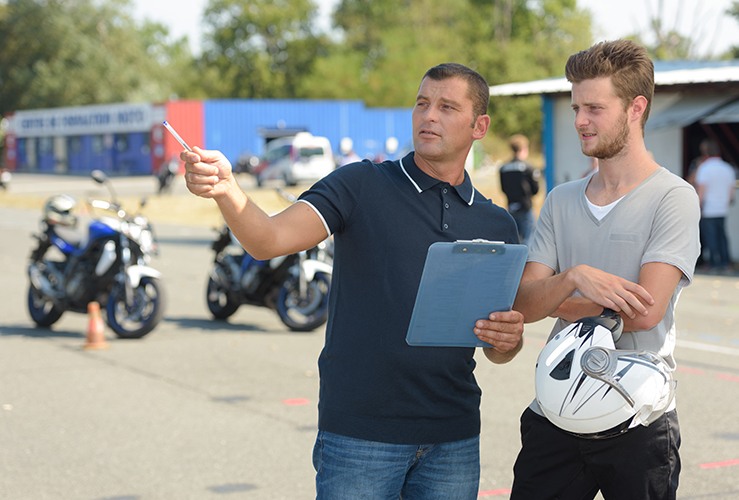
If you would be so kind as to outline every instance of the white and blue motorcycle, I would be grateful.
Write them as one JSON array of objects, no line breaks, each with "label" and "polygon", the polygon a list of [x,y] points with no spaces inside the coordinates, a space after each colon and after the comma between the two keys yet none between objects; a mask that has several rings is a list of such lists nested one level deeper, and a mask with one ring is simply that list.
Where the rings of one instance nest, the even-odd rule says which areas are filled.
[{"label": "white and blue motorcycle", "polygon": [[34,235],[38,244],[32,251],[28,268],[29,283],[28,298],[28,309],[33,322],[40,327],[49,327],[59,320],[64,312],[86,313],[88,304],[93,301],[100,303],[105,312],[106,323],[119,338],[133,339],[142,337],[151,332],[163,318],[165,303],[164,288],[160,281],[161,273],[149,265],[152,256],[157,252],[156,241],[151,225],[144,216],[127,214],[118,202],[107,177],[102,171],[94,170],[92,178],[109,189],[113,201],[89,200],[90,208],[102,211],[104,215],[92,218],[85,232],[77,232],[78,217],[76,213],[77,201],[69,195],[52,196],[44,206],[40,233]]},{"label": "white and blue motorcycle", "polygon": [[328,316],[328,302],[332,271],[332,240],[326,240],[310,250],[266,260],[256,260],[246,252],[227,226],[223,225],[212,245],[215,260],[207,282],[206,299],[208,308],[215,319],[224,320],[233,315],[242,304],[265,307],[276,311],[281,321],[292,331],[312,331],[326,323]]},{"label": "white and blue motorcycle", "polygon": [[[326,323],[328,318],[328,305],[333,266],[333,238],[329,237],[311,249],[267,260],[257,260],[246,252],[225,223],[212,245],[214,253],[214,264],[208,279],[206,291],[206,300],[208,308],[215,319],[224,320],[233,315],[242,304],[265,307],[276,311],[281,321],[292,331],[312,331]],[[277,193],[291,204],[296,201],[296,197],[278,187]]]}]

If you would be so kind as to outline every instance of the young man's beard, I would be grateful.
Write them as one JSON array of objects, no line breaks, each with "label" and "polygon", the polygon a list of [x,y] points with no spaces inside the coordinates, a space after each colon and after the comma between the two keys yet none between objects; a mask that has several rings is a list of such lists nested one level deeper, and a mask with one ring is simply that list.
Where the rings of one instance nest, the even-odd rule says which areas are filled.
[{"label": "young man's beard", "polygon": [[583,151],[586,155],[600,159],[610,159],[622,152],[628,141],[629,133],[629,129],[626,115],[624,114],[617,125],[616,129],[617,133],[615,137],[611,140],[602,144],[598,144],[595,149],[588,152]]}]

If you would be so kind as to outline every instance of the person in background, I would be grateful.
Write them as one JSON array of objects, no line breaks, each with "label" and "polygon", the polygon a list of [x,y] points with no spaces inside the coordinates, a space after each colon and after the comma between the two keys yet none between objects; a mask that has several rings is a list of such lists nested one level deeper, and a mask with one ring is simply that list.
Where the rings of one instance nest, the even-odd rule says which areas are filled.
[{"label": "person in background", "polygon": [[[697,191],[697,186],[695,182],[697,171],[699,166],[706,158],[705,154],[702,152],[696,157],[692,159],[688,167],[687,174],[685,178]],[[708,266],[707,251],[704,232],[701,229],[700,234],[700,252],[696,264],[696,269],[701,270],[705,270]],[[699,150],[702,149],[699,144]]]},{"label": "person in background", "polygon": [[700,200],[701,210],[700,229],[708,254],[709,270],[715,272],[730,272],[732,268],[728,240],[725,227],[725,221],[731,205],[735,200],[736,180],[736,174],[732,166],[722,159],[719,145],[714,139],[705,139],[700,145],[703,161],[698,165],[695,176],[695,185]]},{"label": "person in background", "polygon": [[539,171],[526,162],[529,152],[529,139],[523,135],[517,134],[508,139],[513,156],[511,160],[500,167],[500,178],[501,188],[507,198],[508,210],[516,222],[521,243],[528,244],[535,222],[534,213],[532,209],[532,197],[539,192]]},{"label": "person in background", "polygon": [[343,166],[351,163],[363,161],[356,153],[353,148],[353,142],[351,138],[346,137],[341,139],[340,146],[341,157],[339,166]]},{"label": "person in background", "polygon": [[[580,319],[600,315],[606,308],[618,312],[623,320],[623,333],[615,343],[616,349],[652,351],[671,369],[675,368],[674,348],[676,340],[675,308],[682,289],[691,283],[699,248],[698,225],[700,216],[698,198],[691,184],[657,164],[645,146],[644,131],[654,93],[654,67],[645,48],[627,39],[599,43],[568,58],[565,75],[572,84],[571,103],[582,152],[599,160],[599,170],[586,178],[558,185],[548,195],[541,210],[514,308],[524,314],[527,323],[550,317],[557,318],[549,338]],[[565,432],[548,420],[535,400],[521,415],[521,447],[514,467],[513,500],[550,498],[593,499],[600,490],[605,499],[675,499],[680,470],[680,430],[674,401],[648,426],[638,425],[612,437],[594,438]]]},{"label": "person in background", "polygon": [[[474,378],[474,348],[410,347],[405,339],[428,248],[433,242],[480,238],[514,243],[518,238],[514,220],[476,190],[463,166],[474,141],[484,137],[489,127],[487,82],[476,72],[460,64],[448,63],[430,68],[422,78],[412,112],[413,151],[397,161],[351,163],[330,173],[300,196],[298,202],[272,217],[264,213],[239,187],[223,153],[196,148],[180,153],[186,164],[186,186],[195,195],[214,199],[228,224],[249,254],[262,260],[312,247],[333,233],[335,254],[325,345],[319,359],[320,380],[318,434],[313,453],[318,499],[391,498],[434,500],[477,499],[480,469],[479,447],[481,391]],[[475,335],[484,335],[495,347],[484,349],[486,357],[497,364],[510,361],[522,347],[523,316],[515,311],[493,312],[486,318],[472,318]]]},{"label": "person in background", "polygon": [[179,172],[180,166],[180,162],[178,156],[174,156],[169,160],[162,164],[157,174],[158,186],[158,194],[162,194],[171,190],[173,180]]}]

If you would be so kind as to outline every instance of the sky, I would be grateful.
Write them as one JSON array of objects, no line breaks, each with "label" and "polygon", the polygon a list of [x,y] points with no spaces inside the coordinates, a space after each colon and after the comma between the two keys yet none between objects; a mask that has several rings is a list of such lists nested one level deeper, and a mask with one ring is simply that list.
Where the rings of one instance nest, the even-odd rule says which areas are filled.
[{"label": "sky", "polygon": [[[593,16],[594,34],[597,40],[612,39],[631,34],[635,31],[647,32],[647,23],[657,12],[659,3],[664,5],[659,16],[666,27],[675,29],[682,34],[693,39],[697,54],[706,57],[714,56],[739,43],[739,25],[734,18],[723,14],[732,4],[732,0],[595,0],[577,0],[579,7],[589,9]],[[175,39],[186,35],[195,54],[199,53],[201,27],[200,20],[208,0],[134,0],[134,17],[140,21],[147,19],[165,24]],[[328,27],[327,17],[338,0],[319,0],[324,26]]]}]

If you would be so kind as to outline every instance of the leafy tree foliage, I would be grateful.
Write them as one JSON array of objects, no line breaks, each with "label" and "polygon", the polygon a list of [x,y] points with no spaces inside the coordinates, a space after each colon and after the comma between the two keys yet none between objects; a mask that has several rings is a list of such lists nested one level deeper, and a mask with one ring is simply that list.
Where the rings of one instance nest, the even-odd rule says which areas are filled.
[{"label": "leafy tree foliage", "polygon": [[127,101],[164,100],[172,93],[176,75],[165,67],[170,60],[191,61],[192,57],[183,40],[170,47],[164,41],[168,31],[163,26],[150,23],[138,27],[126,12],[130,11],[130,0],[9,0],[0,11],[0,39],[3,43],[0,53],[0,114],[13,110]]},{"label": "leafy tree foliage", "polygon": [[212,97],[247,97],[251,98],[306,97],[301,91],[300,81],[311,72],[315,59],[321,55],[328,43],[326,38],[315,33],[316,6],[309,0],[211,0],[205,10],[204,21],[206,28],[203,53],[200,66],[217,72],[218,78],[209,77],[204,83],[208,94]]},{"label": "leafy tree foliage", "polygon": [[[316,23],[318,9],[313,0],[209,0],[204,13],[202,53],[193,56],[185,39],[171,41],[166,27],[148,21],[138,25],[130,15],[132,0],[0,0],[0,115],[12,110],[130,101],[162,101],[173,98],[327,98],[360,99],[376,107],[412,106],[421,75],[431,66],[446,61],[461,62],[479,71],[493,84],[561,76],[567,56],[592,44],[590,12],[579,9],[575,0],[338,0],[329,33],[319,32]],[[539,97],[491,99],[492,133],[503,137],[521,131],[536,141],[542,124]],[[657,57],[675,57],[685,53],[688,40],[676,38],[657,21],[652,22],[653,30],[664,35],[652,50]],[[739,19],[739,0],[735,0],[729,13]]]},{"label": "leafy tree foliage", "polygon": [[[360,98],[372,106],[412,106],[420,78],[429,67],[442,62],[453,61],[463,63],[477,70],[492,84],[520,81],[562,75],[565,62],[570,53],[586,48],[591,42],[590,15],[578,9],[575,0],[380,0],[340,0],[333,18],[340,40],[325,58],[317,62],[315,70],[304,82],[307,94],[335,98]],[[503,135],[522,131],[537,141],[541,123],[540,98],[495,99],[491,103],[493,133]]]}]

